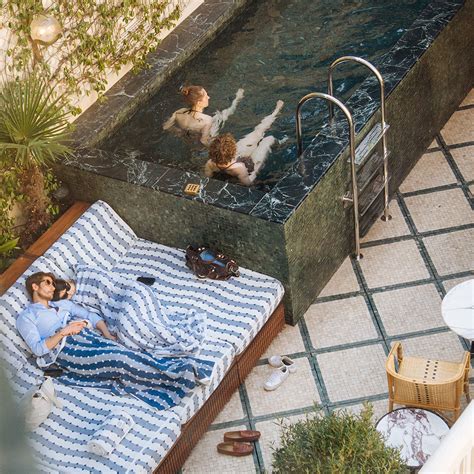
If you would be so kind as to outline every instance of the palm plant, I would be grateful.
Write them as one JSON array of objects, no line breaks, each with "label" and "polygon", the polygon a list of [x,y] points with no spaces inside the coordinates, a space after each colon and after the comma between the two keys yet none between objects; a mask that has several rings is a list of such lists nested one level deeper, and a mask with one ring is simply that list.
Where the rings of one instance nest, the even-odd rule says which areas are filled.
[{"label": "palm plant", "polygon": [[[44,176],[50,174],[48,166],[59,157],[71,153],[66,143],[69,132],[69,124],[67,120],[66,103],[64,96],[56,95],[44,80],[32,75],[28,79],[8,82],[0,88],[0,164],[2,168],[2,210],[11,206],[13,201],[22,201],[27,223],[21,235],[22,245],[28,244],[38,231],[47,225],[51,219],[51,200],[48,193],[48,184],[52,181]],[[15,189],[14,197],[11,194],[12,184]],[[11,190],[6,193],[6,187]]]}]

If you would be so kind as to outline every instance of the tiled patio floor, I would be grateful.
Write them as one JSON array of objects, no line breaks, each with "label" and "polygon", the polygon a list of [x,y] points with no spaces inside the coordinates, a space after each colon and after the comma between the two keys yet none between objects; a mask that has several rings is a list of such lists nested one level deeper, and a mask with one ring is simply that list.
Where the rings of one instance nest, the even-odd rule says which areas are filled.
[{"label": "tiled patio floor", "polygon": [[[435,357],[458,362],[468,345],[446,327],[441,316],[440,305],[443,297],[451,287],[474,276],[474,219],[472,194],[474,190],[474,88],[459,107],[401,186],[391,204],[392,220],[387,223],[378,221],[363,240],[363,259],[358,262],[348,258],[296,327],[286,327],[276,339],[247,379],[216,419],[210,429],[193,451],[183,468],[184,474],[271,472],[272,444],[278,441],[278,419],[296,420],[311,410],[316,401],[327,411],[343,408],[358,410],[365,399],[371,401],[377,418],[387,412],[387,387],[384,364],[392,341],[402,340],[407,354]],[[262,436],[253,457],[235,458],[218,454],[215,447],[225,431],[245,428],[261,430]],[[276,392],[264,392],[262,385],[272,370],[266,362],[271,354],[289,354],[297,363],[298,370]]]}]

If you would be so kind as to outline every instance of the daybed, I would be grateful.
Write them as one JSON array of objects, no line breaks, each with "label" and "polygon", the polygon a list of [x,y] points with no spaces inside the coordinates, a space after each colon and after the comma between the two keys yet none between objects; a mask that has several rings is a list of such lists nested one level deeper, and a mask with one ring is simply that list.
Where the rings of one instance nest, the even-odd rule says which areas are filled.
[{"label": "daybed", "polygon": [[[173,409],[158,411],[132,396],[115,396],[105,390],[67,386],[54,379],[58,395],[64,406],[60,409],[55,407],[46,421],[29,436],[39,467],[46,472],[176,472],[206,429],[250,371],[260,356],[285,323],[282,304],[283,288],[277,280],[242,268],[241,276],[225,282],[197,279],[185,265],[183,251],[138,238],[134,233],[106,203],[99,201],[89,207],[84,203],[78,203],[20,258],[0,280],[0,290],[3,294],[0,305],[0,338],[4,366],[15,395],[19,398],[32,386],[38,384],[45,375],[34,363],[29,351],[15,329],[15,317],[29,303],[24,287],[25,278],[35,271],[50,271],[59,276],[73,278],[75,265],[82,264],[104,268],[112,274],[117,273],[134,279],[142,274],[155,276],[154,287],[162,303],[177,309],[196,308],[207,312],[210,332],[199,356],[215,361],[217,369],[209,386],[198,386]],[[108,458],[90,453],[86,448],[87,440],[113,408],[125,409],[133,418],[136,424]]]}]

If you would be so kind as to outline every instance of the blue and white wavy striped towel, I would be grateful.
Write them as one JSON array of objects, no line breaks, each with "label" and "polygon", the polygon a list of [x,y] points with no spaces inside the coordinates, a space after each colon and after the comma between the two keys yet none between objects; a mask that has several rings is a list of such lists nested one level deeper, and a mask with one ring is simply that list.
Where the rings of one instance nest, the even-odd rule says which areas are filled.
[{"label": "blue and white wavy striped towel", "polygon": [[132,417],[126,412],[122,410],[110,413],[96,431],[94,432],[89,440],[87,447],[89,451],[97,455],[106,457],[112,453],[112,452],[133,427],[135,423]]},{"label": "blue and white wavy striped towel", "polygon": [[83,266],[77,266],[77,295],[83,304],[94,307],[99,310],[106,320],[108,325],[116,332],[118,339],[124,346],[132,350],[146,351],[155,356],[193,356],[197,355],[204,342],[207,331],[207,317],[205,313],[191,309],[171,312],[161,305],[155,290],[143,284],[102,269]]}]

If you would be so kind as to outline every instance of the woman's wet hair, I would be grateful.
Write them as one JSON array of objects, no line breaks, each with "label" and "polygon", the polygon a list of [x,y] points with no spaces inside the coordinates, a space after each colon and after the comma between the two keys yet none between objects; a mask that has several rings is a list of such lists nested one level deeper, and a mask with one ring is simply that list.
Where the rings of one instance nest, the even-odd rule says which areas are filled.
[{"label": "woman's wet hair", "polygon": [[190,85],[192,86],[185,86],[180,89],[180,92],[183,96],[185,101],[192,107],[200,100],[202,99],[204,92],[204,88],[201,86]]},{"label": "woman's wet hair", "polygon": [[[70,283],[68,281],[61,279],[56,279],[55,282],[55,289],[54,294],[52,299],[53,301],[57,301],[68,298],[68,292],[70,291],[71,287]],[[65,290],[66,290],[62,296],[61,297],[61,293]]]},{"label": "woman's wet hair", "polygon": [[225,165],[229,163],[235,158],[237,149],[236,142],[232,134],[228,133],[217,136],[211,143],[209,150],[209,158],[216,163],[217,166],[221,166]]}]

